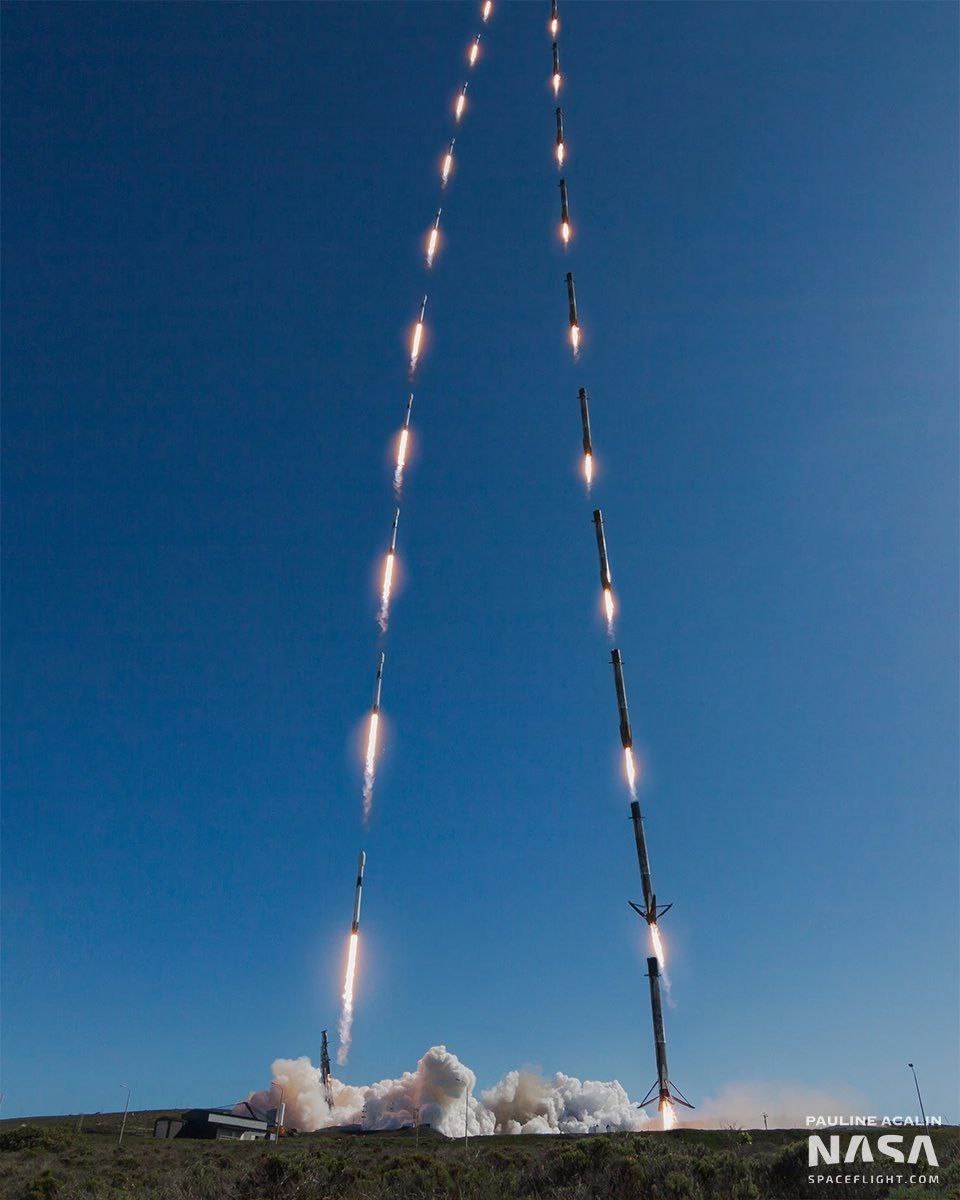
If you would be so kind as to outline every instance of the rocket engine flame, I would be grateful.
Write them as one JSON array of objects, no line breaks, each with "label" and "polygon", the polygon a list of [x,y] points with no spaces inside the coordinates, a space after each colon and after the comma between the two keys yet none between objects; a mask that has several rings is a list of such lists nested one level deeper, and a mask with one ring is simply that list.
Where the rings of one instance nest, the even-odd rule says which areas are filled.
[{"label": "rocket engine flame", "polygon": [[468,58],[468,63],[471,68],[475,65],[479,53],[480,35],[477,35],[477,37],[470,47]]},{"label": "rocket engine flame", "polygon": [[415,370],[420,355],[423,333],[423,320],[418,320],[415,326],[412,337],[410,356],[410,372]]},{"label": "rocket engine flame", "polygon": [[342,1065],[346,1063],[351,1045],[354,998],[354,988],[358,949],[359,934],[354,932],[350,936],[342,999],[341,1012],[338,1025],[338,1033],[340,1044],[337,1054],[338,1064]]},{"label": "rocket engine flame", "polygon": [[549,28],[551,35],[555,38],[559,28],[559,21],[557,17],[553,17],[549,24]]},{"label": "rocket engine flame", "polygon": [[406,461],[409,437],[409,429],[403,428],[400,433],[399,437],[394,478],[394,487],[398,492],[402,485],[402,476]]},{"label": "rocket engine flame", "polygon": [[614,600],[612,592],[612,588],[608,586],[603,589],[603,600],[606,619],[609,633],[612,637],[615,609]]},{"label": "rocket engine flame", "polygon": [[441,171],[441,180],[442,186],[446,186],[450,175],[453,163],[453,155],[452,150],[448,150],[443,161]]},{"label": "rocket engine flame", "polygon": [[660,1109],[662,1118],[663,1130],[668,1131],[674,1129],[677,1123],[677,1119],[675,1109],[668,1099],[661,1102]]},{"label": "rocket engine flame", "polygon": [[428,268],[432,266],[436,251],[438,242],[439,232],[438,227],[434,226],[429,232],[426,251],[426,260]]},{"label": "rocket engine flame", "polygon": [[593,456],[589,453],[585,453],[583,460],[583,471],[586,484],[588,489],[592,486],[593,478]]},{"label": "rocket engine flame", "polygon": [[565,152],[564,142],[558,142],[556,146],[556,154],[558,166],[562,167],[564,162]]},{"label": "rocket engine flame", "polygon": [[665,961],[665,953],[663,940],[657,924],[654,922],[649,925],[651,940],[654,952],[658,961],[661,977],[663,976]]},{"label": "rocket engine flame", "polygon": [[457,98],[455,108],[455,121],[460,122],[465,106],[465,91],[461,91]]},{"label": "rocket engine flame", "polygon": [[624,758],[625,768],[628,784],[632,795],[636,797],[636,778],[637,774],[632,749],[627,746],[624,750]]},{"label": "rocket engine flame", "polygon": [[574,357],[578,357],[580,350],[580,327],[576,324],[571,324],[570,329],[570,339]]},{"label": "rocket engine flame", "polygon": [[561,237],[565,246],[569,244],[571,236],[571,227],[569,222],[563,221],[561,224]]},{"label": "rocket engine flame", "polygon": [[391,596],[395,561],[396,556],[394,550],[389,550],[385,557],[380,606],[377,619],[382,633],[386,631],[389,615],[389,608]]},{"label": "rocket engine flame", "polygon": [[552,83],[555,97],[558,96],[561,83],[561,75],[559,72],[555,72],[552,77]]},{"label": "rocket engine flame", "polygon": [[485,24],[488,21],[492,12],[493,5],[492,0],[485,0],[482,11],[482,19]]},{"label": "rocket engine flame", "polygon": [[370,716],[364,767],[363,790],[362,798],[364,822],[368,820],[372,806],[372,798],[375,779],[378,738],[379,716],[378,711],[373,711]]}]

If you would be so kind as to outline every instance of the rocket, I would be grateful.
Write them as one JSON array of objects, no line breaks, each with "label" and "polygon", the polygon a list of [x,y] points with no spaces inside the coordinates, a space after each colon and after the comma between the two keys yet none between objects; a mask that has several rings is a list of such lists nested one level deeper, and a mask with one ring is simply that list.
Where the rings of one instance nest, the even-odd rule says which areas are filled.
[{"label": "rocket", "polygon": [[565,179],[561,179],[559,184],[561,200],[561,236],[565,244],[569,242],[570,234],[570,224],[567,188]]},{"label": "rocket", "polygon": [[558,0],[551,0],[551,10],[550,31],[552,36],[555,38],[559,27],[558,12]]},{"label": "rocket", "polygon": [[582,424],[583,442],[583,450],[585,455],[592,456],[593,452],[589,413],[588,400],[586,389],[581,387],[579,390],[579,398]]},{"label": "rocket", "polygon": [[561,81],[561,75],[559,61],[559,53],[558,44],[555,40],[552,46],[553,68],[553,74],[552,79],[555,96],[558,94]]},{"label": "rocket", "polygon": [[643,897],[643,907],[632,901],[628,902],[631,908],[650,925],[655,925],[660,917],[672,907],[672,903],[658,905],[651,879],[651,873],[640,806],[638,801],[634,800],[631,804],[631,820],[633,824],[638,861],[640,872]]},{"label": "rocket", "polygon": [[566,273],[566,281],[568,297],[569,317],[569,321],[571,328],[578,328],[579,324],[576,299],[573,276],[571,272]]},{"label": "rocket", "polygon": [[561,107],[557,107],[555,111],[556,117],[556,151],[558,162],[562,166],[564,152],[563,120]]},{"label": "rocket", "polygon": [[381,702],[381,697],[384,665],[385,661],[385,652],[381,650],[376,674],[374,696],[372,710],[372,714],[379,714]]},{"label": "rocket", "polygon": [[[361,850],[358,860],[358,871],[353,912],[351,932],[356,935],[359,931],[359,926],[361,907],[363,878],[365,866],[365,852]],[[377,703],[379,703],[379,683],[378,686],[378,692]]]},{"label": "rocket", "polygon": [[[396,553],[396,546],[398,529],[398,525],[400,514],[400,508],[398,507],[395,512],[395,516],[392,525],[390,545],[388,553],[392,555]],[[410,410],[412,400],[408,402],[407,421],[409,420]],[[378,679],[380,674],[378,671]]]},{"label": "rocket", "polygon": [[409,429],[410,425],[412,410],[412,405],[414,397],[412,392],[410,393],[406,408],[405,418],[403,424],[403,429]]},{"label": "rocket", "polygon": [[[602,511],[598,508],[593,514],[599,557],[601,587],[606,590],[612,587],[612,581],[605,539]],[[618,704],[620,701],[620,690],[622,686],[622,676],[618,688]],[[625,697],[621,711],[621,717],[626,709]]]},{"label": "rocket", "polygon": [[659,985],[660,974],[657,957],[648,957],[647,962],[656,1055],[657,1079],[640,1105],[648,1104],[656,1093],[658,1100],[658,1107],[660,1111],[676,1102],[690,1108],[694,1107],[670,1081],[667,1063],[665,1037]]},{"label": "rocket", "polygon": [[621,742],[624,750],[630,750],[633,744],[632,733],[627,706],[623,673],[622,659],[619,649],[613,649],[611,661],[614,669],[615,686],[618,706]]}]

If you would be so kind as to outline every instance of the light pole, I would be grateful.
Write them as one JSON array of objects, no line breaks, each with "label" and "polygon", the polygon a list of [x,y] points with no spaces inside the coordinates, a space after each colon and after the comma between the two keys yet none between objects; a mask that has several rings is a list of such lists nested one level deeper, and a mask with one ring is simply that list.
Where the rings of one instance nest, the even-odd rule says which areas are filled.
[{"label": "light pole", "polygon": [[764,1126],[765,1132],[768,1128],[768,1115],[765,1111],[762,1115]]},{"label": "light pole", "polygon": [[122,1138],[124,1133],[126,1120],[127,1118],[132,1089],[127,1085],[121,1085],[127,1092],[124,1111],[122,1121],[121,1128],[118,1140],[118,1145],[122,1145]]},{"label": "light pole", "polygon": [[913,1076],[920,1106],[921,1115],[924,1123],[925,1128],[929,1134],[929,1127],[926,1117],[916,1072],[915,1068],[913,1063],[908,1063],[908,1067],[911,1069]]}]

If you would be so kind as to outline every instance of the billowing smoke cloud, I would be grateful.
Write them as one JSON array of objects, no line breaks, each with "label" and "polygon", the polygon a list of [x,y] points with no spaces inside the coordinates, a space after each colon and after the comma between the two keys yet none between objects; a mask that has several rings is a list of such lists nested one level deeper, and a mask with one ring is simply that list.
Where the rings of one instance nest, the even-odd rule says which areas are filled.
[{"label": "billowing smoke cloud", "polygon": [[342,1125],[356,1125],[368,1129],[395,1129],[418,1121],[449,1137],[463,1137],[465,1130],[471,1136],[505,1133],[585,1133],[598,1129],[616,1131],[640,1130],[647,1124],[647,1116],[633,1104],[619,1082],[582,1081],[559,1073],[547,1082],[528,1072],[510,1072],[495,1087],[475,1097],[476,1076],[443,1046],[434,1046],[423,1055],[414,1072],[359,1088],[332,1079],[333,1109],[329,1111],[324,1098],[320,1071],[306,1058],[276,1060],[272,1066],[273,1082],[270,1088],[251,1094],[248,1102],[261,1111],[276,1107],[283,1092],[287,1124],[304,1132]]},{"label": "billowing smoke cloud", "polygon": [[696,1112],[684,1117],[683,1124],[707,1128],[730,1126],[748,1129],[762,1128],[765,1113],[769,1128],[803,1128],[807,1115],[822,1115],[853,1114],[871,1111],[867,1100],[852,1089],[841,1087],[828,1090],[809,1088],[799,1085],[753,1081],[730,1083],[714,1096],[703,1099]]}]

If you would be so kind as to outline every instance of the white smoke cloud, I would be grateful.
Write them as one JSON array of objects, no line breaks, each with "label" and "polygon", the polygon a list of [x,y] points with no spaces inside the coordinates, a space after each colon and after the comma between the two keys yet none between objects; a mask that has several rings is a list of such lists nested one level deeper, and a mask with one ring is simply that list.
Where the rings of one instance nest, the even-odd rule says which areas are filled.
[{"label": "white smoke cloud", "polygon": [[697,1112],[682,1118],[684,1124],[707,1128],[729,1125],[743,1128],[762,1129],[764,1112],[770,1128],[804,1128],[806,1115],[853,1114],[871,1111],[868,1100],[851,1088],[816,1089],[793,1084],[750,1081],[729,1083],[714,1096],[705,1098],[698,1106]]},{"label": "white smoke cloud", "polygon": [[306,1058],[276,1060],[272,1066],[273,1082],[268,1089],[250,1094],[247,1102],[261,1111],[277,1107],[282,1093],[288,1125],[305,1132],[341,1125],[359,1125],[370,1130],[395,1129],[418,1121],[449,1137],[463,1137],[465,1130],[471,1136],[505,1133],[586,1133],[596,1129],[617,1131],[638,1130],[647,1125],[646,1113],[636,1108],[619,1082],[583,1081],[559,1073],[547,1082],[528,1072],[510,1072],[493,1088],[475,1097],[476,1075],[443,1045],[430,1048],[411,1072],[360,1088],[332,1079],[333,1108],[329,1111],[323,1093],[320,1070]]}]

